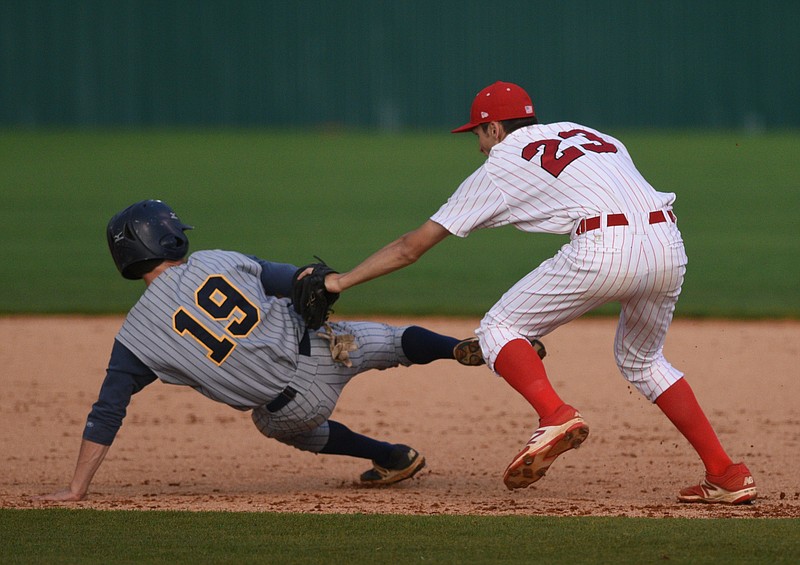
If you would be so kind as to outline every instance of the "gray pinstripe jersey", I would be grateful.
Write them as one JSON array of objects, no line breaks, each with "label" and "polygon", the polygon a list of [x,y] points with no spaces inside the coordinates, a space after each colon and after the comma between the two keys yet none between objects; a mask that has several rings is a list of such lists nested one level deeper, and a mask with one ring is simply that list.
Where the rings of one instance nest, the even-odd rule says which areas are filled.
[{"label": "gray pinstripe jersey", "polygon": [[117,336],[118,340],[127,347],[164,382],[190,386],[209,398],[243,410],[263,405],[276,397],[293,378],[298,359],[298,343],[304,329],[302,322],[289,305],[289,299],[266,295],[260,279],[261,264],[237,252],[214,250],[196,252],[190,256],[186,264],[169,268],[152,282],[127,316]]}]

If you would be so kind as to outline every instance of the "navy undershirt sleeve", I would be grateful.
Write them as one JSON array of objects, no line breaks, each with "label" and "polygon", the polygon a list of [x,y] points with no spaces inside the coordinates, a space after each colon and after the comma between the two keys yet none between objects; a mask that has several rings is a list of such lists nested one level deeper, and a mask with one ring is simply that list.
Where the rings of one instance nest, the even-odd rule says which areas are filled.
[{"label": "navy undershirt sleeve", "polygon": [[290,297],[292,293],[292,283],[294,274],[299,268],[291,264],[271,262],[253,257],[262,266],[261,281],[265,291],[269,295],[280,297]]},{"label": "navy undershirt sleeve", "polygon": [[98,399],[94,404],[87,420],[83,435],[84,439],[104,445],[111,445],[121,425],[132,396],[157,379],[156,375],[146,366],[128,349],[122,344],[115,340],[107,370],[106,377],[101,387]]}]

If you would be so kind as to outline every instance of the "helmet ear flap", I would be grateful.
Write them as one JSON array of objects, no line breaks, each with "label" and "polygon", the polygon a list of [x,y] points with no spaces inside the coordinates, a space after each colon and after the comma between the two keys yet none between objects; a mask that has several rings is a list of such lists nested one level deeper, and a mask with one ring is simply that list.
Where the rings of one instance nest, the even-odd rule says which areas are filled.
[{"label": "helmet ear flap", "polygon": [[154,269],[164,261],[161,259],[150,259],[148,260],[138,261],[126,267],[122,273],[124,278],[131,280],[137,280],[143,278],[144,275]]}]

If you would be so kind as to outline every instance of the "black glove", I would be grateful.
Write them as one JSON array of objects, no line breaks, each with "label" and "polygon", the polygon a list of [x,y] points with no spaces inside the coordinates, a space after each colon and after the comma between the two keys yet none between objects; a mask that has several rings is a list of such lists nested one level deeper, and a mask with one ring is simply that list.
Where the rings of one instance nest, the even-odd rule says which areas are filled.
[{"label": "black glove", "polygon": [[[302,317],[308,328],[314,330],[320,328],[327,320],[332,311],[331,306],[339,298],[339,294],[328,292],[325,286],[325,279],[326,275],[339,272],[332,269],[322,260],[316,257],[321,262],[306,265],[298,269],[293,276],[292,285],[292,299],[294,310]],[[309,274],[298,281],[298,275],[310,267],[314,270]]]}]

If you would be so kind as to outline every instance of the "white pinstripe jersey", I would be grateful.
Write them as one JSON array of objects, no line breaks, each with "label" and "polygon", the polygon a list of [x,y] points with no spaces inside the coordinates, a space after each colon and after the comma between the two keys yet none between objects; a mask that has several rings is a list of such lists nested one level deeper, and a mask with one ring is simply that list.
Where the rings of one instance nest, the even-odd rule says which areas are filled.
[{"label": "white pinstripe jersey", "polygon": [[431,218],[457,236],[464,237],[474,230],[511,224],[523,231],[563,234],[573,232],[581,219],[608,213],[629,213],[634,215],[661,209],[670,209],[675,199],[675,194],[657,192],[638,172],[625,146],[617,139],[576,123],[560,122],[526,127],[513,132],[492,148],[486,162],[464,181],[450,198]]},{"label": "white pinstripe jersey", "polygon": [[266,295],[260,279],[261,265],[247,256],[234,252],[215,250],[197,252],[191,255],[186,264],[170,267],[154,280],[128,314],[117,336],[118,340],[127,347],[164,382],[190,386],[210,398],[242,410],[260,406],[274,399],[287,385],[294,375],[298,357],[298,339],[303,329],[302,322],[285,299]]}]

